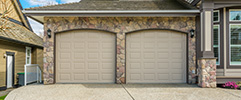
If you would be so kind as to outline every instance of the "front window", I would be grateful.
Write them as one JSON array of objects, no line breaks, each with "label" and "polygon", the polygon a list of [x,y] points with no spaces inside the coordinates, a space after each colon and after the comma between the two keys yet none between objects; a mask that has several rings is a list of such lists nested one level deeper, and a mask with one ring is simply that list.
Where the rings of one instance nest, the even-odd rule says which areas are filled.
[{"label": "front window", "polygon": [[230,60],[231,60],[230,64],[233,65],[241,65],[241,37],[240,39],[241,35],[241,24],[239,25],[230,25]]},{"label": "front window", "polygon": [[26,47],[26,64],[31,64],[31,47]]},{"label": "front window", "polygon": [[230,12],[230,21],[241,21],[241,9],[231,9]]},{"label": "front window", "polygon": [[219,10],[215,10],[214,12],[213,10],[213,21],[215,22],[219,22],[219,18],[220,14],[219,16]]},{"label": "front window", "polygon": [[216,62],[217,65],[219,65],[219,61],[220,57],[219,59],[220,51],[220,41],[219,43],[220,39],[219,41],[220,37],[220,30],[219,25],[214,25],[213,30],[213,36],[214,40],[213,38],[214,42],[213,46],[214,50],[214,54],[217,59]]}]

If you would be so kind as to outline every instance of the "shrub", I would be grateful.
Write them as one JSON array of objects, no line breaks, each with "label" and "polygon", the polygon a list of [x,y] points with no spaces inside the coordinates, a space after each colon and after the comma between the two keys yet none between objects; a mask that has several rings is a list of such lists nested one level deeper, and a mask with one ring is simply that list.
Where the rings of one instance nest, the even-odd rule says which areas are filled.
[{"label": "shrub", "polygon": [[235,89],[239,89],[237,88],[241,87],[234,82],[226,82],[223,86],[223,87],[228,88]]}]

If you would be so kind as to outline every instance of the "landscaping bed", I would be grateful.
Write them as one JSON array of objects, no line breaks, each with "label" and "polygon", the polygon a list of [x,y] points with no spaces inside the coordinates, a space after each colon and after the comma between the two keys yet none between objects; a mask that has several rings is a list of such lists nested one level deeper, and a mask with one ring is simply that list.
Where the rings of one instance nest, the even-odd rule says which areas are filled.
[{"label": "landscaping bed", "polygon": [[227,82],[221,86],[224,88],[233,89],[237,90],[241,90],[241,82]]}]

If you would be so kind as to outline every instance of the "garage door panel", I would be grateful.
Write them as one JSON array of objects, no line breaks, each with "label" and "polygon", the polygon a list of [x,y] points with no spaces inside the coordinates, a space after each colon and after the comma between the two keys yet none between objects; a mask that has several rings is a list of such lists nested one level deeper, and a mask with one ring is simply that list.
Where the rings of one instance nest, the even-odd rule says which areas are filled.
[{"label": "garage door panel", "polygon": [[84,62],[74,62],[73,66],[74,64],[74,69],[79,70],[84,70],[86,65],[85,64]]},{"label": "garage door panel", "polygon": [[67,70],[71,69],[71,63],[65,62],[67,63],[61,62],[59,65],[60,69],[62,70],[66,70],[67,68]]},{"label": "garage door panel", "polygon": [[156,79],[156,75],[152,73],[145,73],[143,74],[144,80],[155,80]]},{"label": "garage door panel", "polygon": [[129,66],[131,70],[132,69],[140,69],[141,67],[141,63],[137,62],[135,63],[134,61],[132,64],[131,62]]},{"label": "garage door panel", "polygon": [[82,81],[86,80],[85,79],[85,73],[74,73],[74,75],[73,80]]},{"label": "garage door panel", "polygon": [[85,47],[85,42],[83,41],[78,41],[74,43],[74,49],[84,49]]},{"label": "garage door panel", "polygon": [[[115,34],[100,31],[88,30],[80,30],[78,31],[74,31],[61,33],[56,35],[56,82],[59,83],[114,83],[115,81],[115,38],[116,38]],[[62,48],[66,48],[64,49],[60,49]],[[62,47],[61,46],[62,43]]]},{"label": "garage door panel", "polygon": [[162,74],[158,74],[158,80],[160,80],[164,82],[169,82],[167,80],[171,79],[169,78],[169,74],[167,73],[160,73]]},{"label": "garage door panel", "polygon": [[127,83],[185,83],[186,79],[184,78],[186,74],[185,69],[186,71],[186,38],[184,34],[176,32],[171,31],[157,30],[152,30],[148,31],[144,31],[127,34],[126,39],[127,39],[126,44],[126,51],[127,73]]},{"label": "garage door panel", "polygon": [[157,62],[158,66],[157,64],[158,67],[156,68],[161,69],[168,69],[170,67],[169,64],[170,63],[163,63]]},{"label": "garage door panel", "polygon": [[130,57],[133,59],[139,59],[141,57],[141,53],[139,52],[131,52]]}]

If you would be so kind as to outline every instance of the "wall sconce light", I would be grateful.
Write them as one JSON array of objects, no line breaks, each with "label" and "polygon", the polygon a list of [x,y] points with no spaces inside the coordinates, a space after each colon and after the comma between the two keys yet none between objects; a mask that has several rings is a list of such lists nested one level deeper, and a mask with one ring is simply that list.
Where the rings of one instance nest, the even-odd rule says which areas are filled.
[{"label": "wall sconce light", "polygon": [[191,34],[191,38],[193,38],[195,34],[194,35],[195,30],[191,29],[190,32]]},{"label": "wall sconce light", "polygon": [[51,30],[49,29],[48,28],[47,33],[48,37],[51,38]]}]

